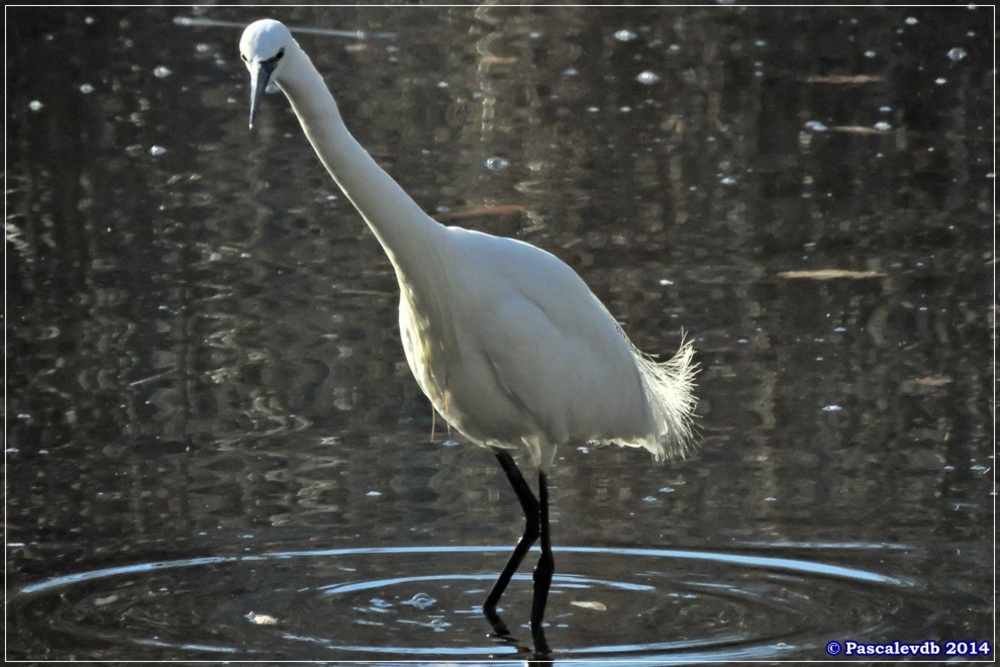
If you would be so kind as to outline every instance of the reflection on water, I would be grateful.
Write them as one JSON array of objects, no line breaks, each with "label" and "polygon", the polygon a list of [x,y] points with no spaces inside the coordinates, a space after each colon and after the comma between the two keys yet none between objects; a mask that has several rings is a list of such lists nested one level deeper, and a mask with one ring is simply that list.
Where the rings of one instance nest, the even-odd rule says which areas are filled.
[{"label": "reflection on water", "polygon": [[[811,559],[919,582],[937,600],[988,588],[994,500],[992,418],[992,46],[989,8],[276,8],[275,15],[293,25],[396,33],[395,40],[352,41],[305,33],[300,39],[333,88],[353,132],[425,208],[454,224],[515,236],[555,252],[578,270],[643,349],[669,355],[685,329],[698,349],[701,447],[697,458],[662,468],[632,450],[563,451],[552,476],[556,544],[752,552],[757,544],[831,544]],[[191,9],[13,8],[8,32],[7,463],[8,572],[13,586],[137,563],[288,550],[495,544],[516,539],[520,513],[488,455],[431,430],[431,411],[405,366],[396,327],[396,284],[378,245],[319,167],[285,104],[272,104],[254,133],[246,131],[246,77],[236,51],[238,29],[181,27],[171,21]],[[977,598],[936,615],[917,609],[894,624],[900,638],[986,636],[989,606]],[[19,616],[10,654],[35,659],[49,627]],[[259,10],[202,8],[197,15],[242,23],[259,17]],[[206,611],[194,603],[160,622],[181,633]],[[837,550],[844,543],[903,545],[886,569],[881,549]],[[617,559],[594,556],[576,574],[596,578]],[[573,651],[580,609],[556,650]],[[104,616],[96,639],[120,631]],[[693,638],[708,636],[708,623],[688,628]],[[382,577],[406,576],[389,560]]]}]

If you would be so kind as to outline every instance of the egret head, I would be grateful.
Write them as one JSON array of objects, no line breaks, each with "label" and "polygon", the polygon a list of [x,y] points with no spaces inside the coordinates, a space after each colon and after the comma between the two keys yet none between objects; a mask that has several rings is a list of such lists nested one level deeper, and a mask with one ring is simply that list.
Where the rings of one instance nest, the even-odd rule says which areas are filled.
[{"label": "egret head", "polygon": [[286,52],[296,45],[287,26],[278,21],[270,19],[263,19],[250,24],[245,30],[240,41],[240,54],[250,73],[251,83],[250,127],[252,128],[262,95],[270,82],[279,80],[282,62]]}]

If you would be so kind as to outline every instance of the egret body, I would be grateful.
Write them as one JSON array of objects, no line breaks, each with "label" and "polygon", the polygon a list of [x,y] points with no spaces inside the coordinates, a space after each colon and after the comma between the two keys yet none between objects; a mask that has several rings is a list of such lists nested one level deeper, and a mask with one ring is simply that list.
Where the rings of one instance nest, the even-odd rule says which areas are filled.
[{"label": "egret body", "polygon": [[[544,645],[542,620],[554,566],[549,539],[547,473],[559,445],[575,443],[611,443],[648,449],[657,460],[684,454],[690,440],[694,405],[692,347],[685,343],[670,361],[658,362],[637,351],[619,325],[574,270],[553,255],[528,243],[455,227],[447,227],[430,218],[351,136],[321,75],[282,23],[263,19],[246,27],[239,49],[251,76],[250,125],[254,123],[265,87],[272,81],[284,92],[321,162],[372,230],[392,264],[400,287],[399,323],[405,355],[415,379],[437,412],[470,441],[493,450],[515,491],[527,517],[525,532],[483,606],[492,621],[500,597],[530,546],[541,536],[542,554],[535,570],[531,625],[536,644]],[[538,497],[534,495],[509,452],[523,447],[538,472]]]}]

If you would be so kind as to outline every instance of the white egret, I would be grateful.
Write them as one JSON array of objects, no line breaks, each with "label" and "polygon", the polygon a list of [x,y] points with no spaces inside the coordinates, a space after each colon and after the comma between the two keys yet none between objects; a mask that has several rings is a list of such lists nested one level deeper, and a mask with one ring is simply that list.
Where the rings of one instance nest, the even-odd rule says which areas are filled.
[{"label": "white egret", "polygon": [[[239,50],[251,76],[250,124],[252,128],[265,89],[271,81],[283,90],[321,162],[375,234],[393,266],[401,290],[399,322],[406,359],[416,380],[439,414],[468,439],[493,451],[516,493],[525,514],[526,529],[482,607],[491,620],[498,619],[495,607],[519,564],[536,539],[541,538],[541,556],[535,569],[531,627],[536,644],[544,647],[543,617],[554,566],[549,535],[547,473],[559,444],[606,443],[647,448],[657,460],[684,454],[690,440],[694,405],[692,347],[685,343],[670,361],[658,362],[636,350],[611,314],[571,268],[555,256],[528,243],[441,224],[429,217],[359,144],[349,132],[321,75],[282,23],[265,18],[245,28]],[[523,447],[538,471],[538,497],[534,495],[509,452]]]}]

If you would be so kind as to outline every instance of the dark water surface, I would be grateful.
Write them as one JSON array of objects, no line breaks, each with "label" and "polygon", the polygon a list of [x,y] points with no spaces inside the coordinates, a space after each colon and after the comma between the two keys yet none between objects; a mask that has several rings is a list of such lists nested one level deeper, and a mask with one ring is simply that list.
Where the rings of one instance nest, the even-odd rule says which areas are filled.
[{"label": "dark water surface", "polygon": [[[520,238],[552,251],[576,268],[644,350],[669,356],[685,331],[698,350],[700,449],[690,460],[658,467],[640,450],[561,451],[551,476],[557,573],[546,619],[554,658],[824,660],[829,641],[994,640],[994,444],[993,9],[947,8],[296,8],[271,11],[290,25],[393,33],[362,40],[310,33],[299,38],[329,83],[354,134],[426,209],[455,224]],[[248,79],[237,53],[239,27],[178,25],[177,15],[244,24],[264,14],[254,8],[7,9],[7,351],[6,476],[7,657],[21,659],[489,659],[530,655],[528,567],[512,583],[501,612],[512,636],[497,638],[477,608],[520,530],[520,511],[492,456],[441,430],[406,366],[398,336],[395,276],[376,241],[319,166],[284,98],[268,96],[254,132],[247,131]]]}]

